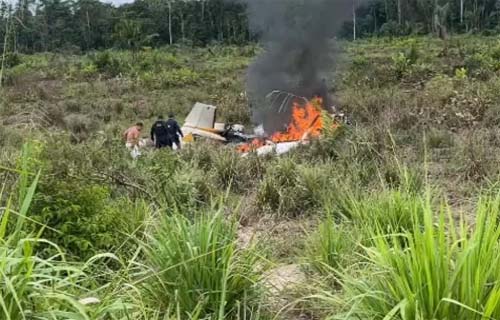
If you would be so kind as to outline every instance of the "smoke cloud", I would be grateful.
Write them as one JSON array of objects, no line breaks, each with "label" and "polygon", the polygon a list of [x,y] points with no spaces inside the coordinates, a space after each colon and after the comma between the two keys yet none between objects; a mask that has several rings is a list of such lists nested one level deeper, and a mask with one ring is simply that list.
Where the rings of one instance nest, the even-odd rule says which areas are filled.
[{"label": "smoke cloud", "polygon": [[248,69],[247,78],[247,89],[251,102],[253,119],[255,123],[264,125],[265,132],[269,133],[282,129],[289,122],[290,110],[289,105],[278,112],[277,108],[282,104],[280,102],[272,104],[265,97],[271,92],[277,90],[308,98],[315,96],[322,96],[325,101],[325,106],[330,106],[327,91],[327,72],[331,70],[333,62],[331,42],[342,23],[349,18],[352,10],[352,0],[244,0],[247,5],[248,14],[251,31],[258,35],[264,51]]}]

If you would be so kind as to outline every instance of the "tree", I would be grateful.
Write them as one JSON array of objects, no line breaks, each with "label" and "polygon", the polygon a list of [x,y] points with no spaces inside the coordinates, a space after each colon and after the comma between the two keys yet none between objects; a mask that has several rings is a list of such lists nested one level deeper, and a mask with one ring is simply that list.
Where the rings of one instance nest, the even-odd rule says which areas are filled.
[{"label": "tree", "polygon": [[2,51],[2,57],[0,67],[0,88],[2,88],[3,82],[3,78],[4,70],[6,66],[6,58],[7,56],[9,39],[11,31],[12,19],[12,15],[11,10],[2,13],[2,19],[5,24],[4,29]]},{"label": "tree", "polygon": [[105,4],[97,0],[77,0],[74,4],[73,8],[74,16],[77,22],[76,27],[76,41],[82,50],[86,50],[104,48],[111,46],[112,42],[113,24],[112,14],[113,12],[113,8],[110,4]]},{"label": "tree", "polygon": [[136,49],[138,48],[144,39],[142,31],[142,25],[139,21],[135,20],[125,20],[125,19],[116,24],[113,36],[119,47],[123,48]]}]

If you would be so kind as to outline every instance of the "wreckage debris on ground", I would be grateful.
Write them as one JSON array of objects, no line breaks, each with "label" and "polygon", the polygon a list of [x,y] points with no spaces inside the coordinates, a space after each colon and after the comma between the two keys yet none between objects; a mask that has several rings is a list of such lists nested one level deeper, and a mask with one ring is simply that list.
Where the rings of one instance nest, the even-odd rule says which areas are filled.
[{"label": "wreckage debris on ground", "polygon": [[[303,98],[300,100],[296,99],[292,104],[291,117],[286,129],[266,135],[263,130],[262,125],[254,129],[255,134],[246,134],[244,126],[239,124],[226,124],[216,122],[217,108],[216,106],[201,103],[196,103],[187,117],[182,128],[184,135],[183,143],[188,143],[192,142],[196,139],[203,138],[218,141],[222,143],[238,144],[236,150],[244,155],[250,152],[255,152],[259,155],[263,155],[271,153],[281,154],[286,153],[300,145],[308,144],[311,139],[320,137],[325,124],[324,117],[326,116],[336,120],[336,115],[326,113],[322,105],[322,99],[317,97],[310,100]],[[333,121],[334,130],[338,125],[338,121]]]}]

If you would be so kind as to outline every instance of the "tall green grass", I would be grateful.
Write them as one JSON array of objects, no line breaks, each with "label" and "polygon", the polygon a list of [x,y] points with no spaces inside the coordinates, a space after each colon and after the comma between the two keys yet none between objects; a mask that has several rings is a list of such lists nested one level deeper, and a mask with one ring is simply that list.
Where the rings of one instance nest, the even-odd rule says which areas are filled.
[{"label": "tall green grass", "polygon": [[325,220],[320,223],[315,233],[309,236],[306,246],[306,250],[307,260],[312,268],[321,275],[332,276],[334,280],[339,272],[340,273],[343,266],[346,261],[346,257],[351,253],[354,248],[355,242],[347,229],[341,225],[337,225],[331,216],[327,216]]},{"label": "tall green grass", "polygon": [[174,311],[178,319],[228,319],[232,318],[249,319],[255,316],[250,307],[254,301],[259,277],[257,256],[248,249],[242,250],[237,248],[235,224],[225,221],[221,211],[213,214],[201,214],[191,220],[182,215],[178,214],[163,219],[154,233],[146,255],[147,263],[152,269],[151,279],[144,286],[145,293],[150,296],[154,304],[166,313]]},{"label": "tall green grass", "polygon": [[[419,206],[409,205],[411,217],[414,221],[412,228],[397,234],[385,234],[379,229],[373,230],[374,246],[364,248],[367,264],[364,276],[358,278],[346,277],[344,285],[349,297],[350,312],[342,318],[356,317],[362,319],[448,319],[467,320],[500,319],[500,228],[498,221],[500,210],[500,196],[492,198],[483,198],[478,205],[476,223],[472,230],[462,221],[456,222],[450,209],[443,204],[436,216],[429,199],[420,199],[424,211],[421,219]],[[402,236],[407,240],[402,243],[398,240]]]},{"label": "tall green grass", "polygon": [[256,195],[256,204],[259,209],[266,212],[270,212],[282,217],[296,217],[310,213],[321,207],[326,192],[330,192],[329,187],[330,178],[332,171],[329,163],[312,165],[300,164],[293,158],[283,158],[276,161],[273,165],[268,167],[266,174],[261,181],[258,187]]}]

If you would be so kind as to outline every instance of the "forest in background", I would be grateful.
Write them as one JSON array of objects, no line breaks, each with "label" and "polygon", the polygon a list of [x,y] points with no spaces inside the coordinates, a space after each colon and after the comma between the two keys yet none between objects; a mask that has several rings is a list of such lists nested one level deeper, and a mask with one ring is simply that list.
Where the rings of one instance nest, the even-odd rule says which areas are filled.
[{"label": "forest in background", "polygon": [[[20,0],[10,3],[3,0],[0,3],[0,47],[4,53],[11,52],[28,53],[54,51],[77,52],[110,48],[135,49],[142,47],[154,47],[171,44],[179,44],[204,46],[215,43],[236,44],[244,44],[255,41],[260,36],[250,31],[247,13],[247,4],[250,0],[137,0],[132,3],[116,7],[96,0]],[[452,0],[448,1],[420,0],[368,0],[364,1],[352,0],[353,11],[346,16],[337,36],[348,39],[372,36],[397,36],[435,33],[443,37],[450,33],[476,33],[495,34],[500,31],[500,0]],[[289,10],[301,10],[299,0],[296,6],[289,6]]]}]

